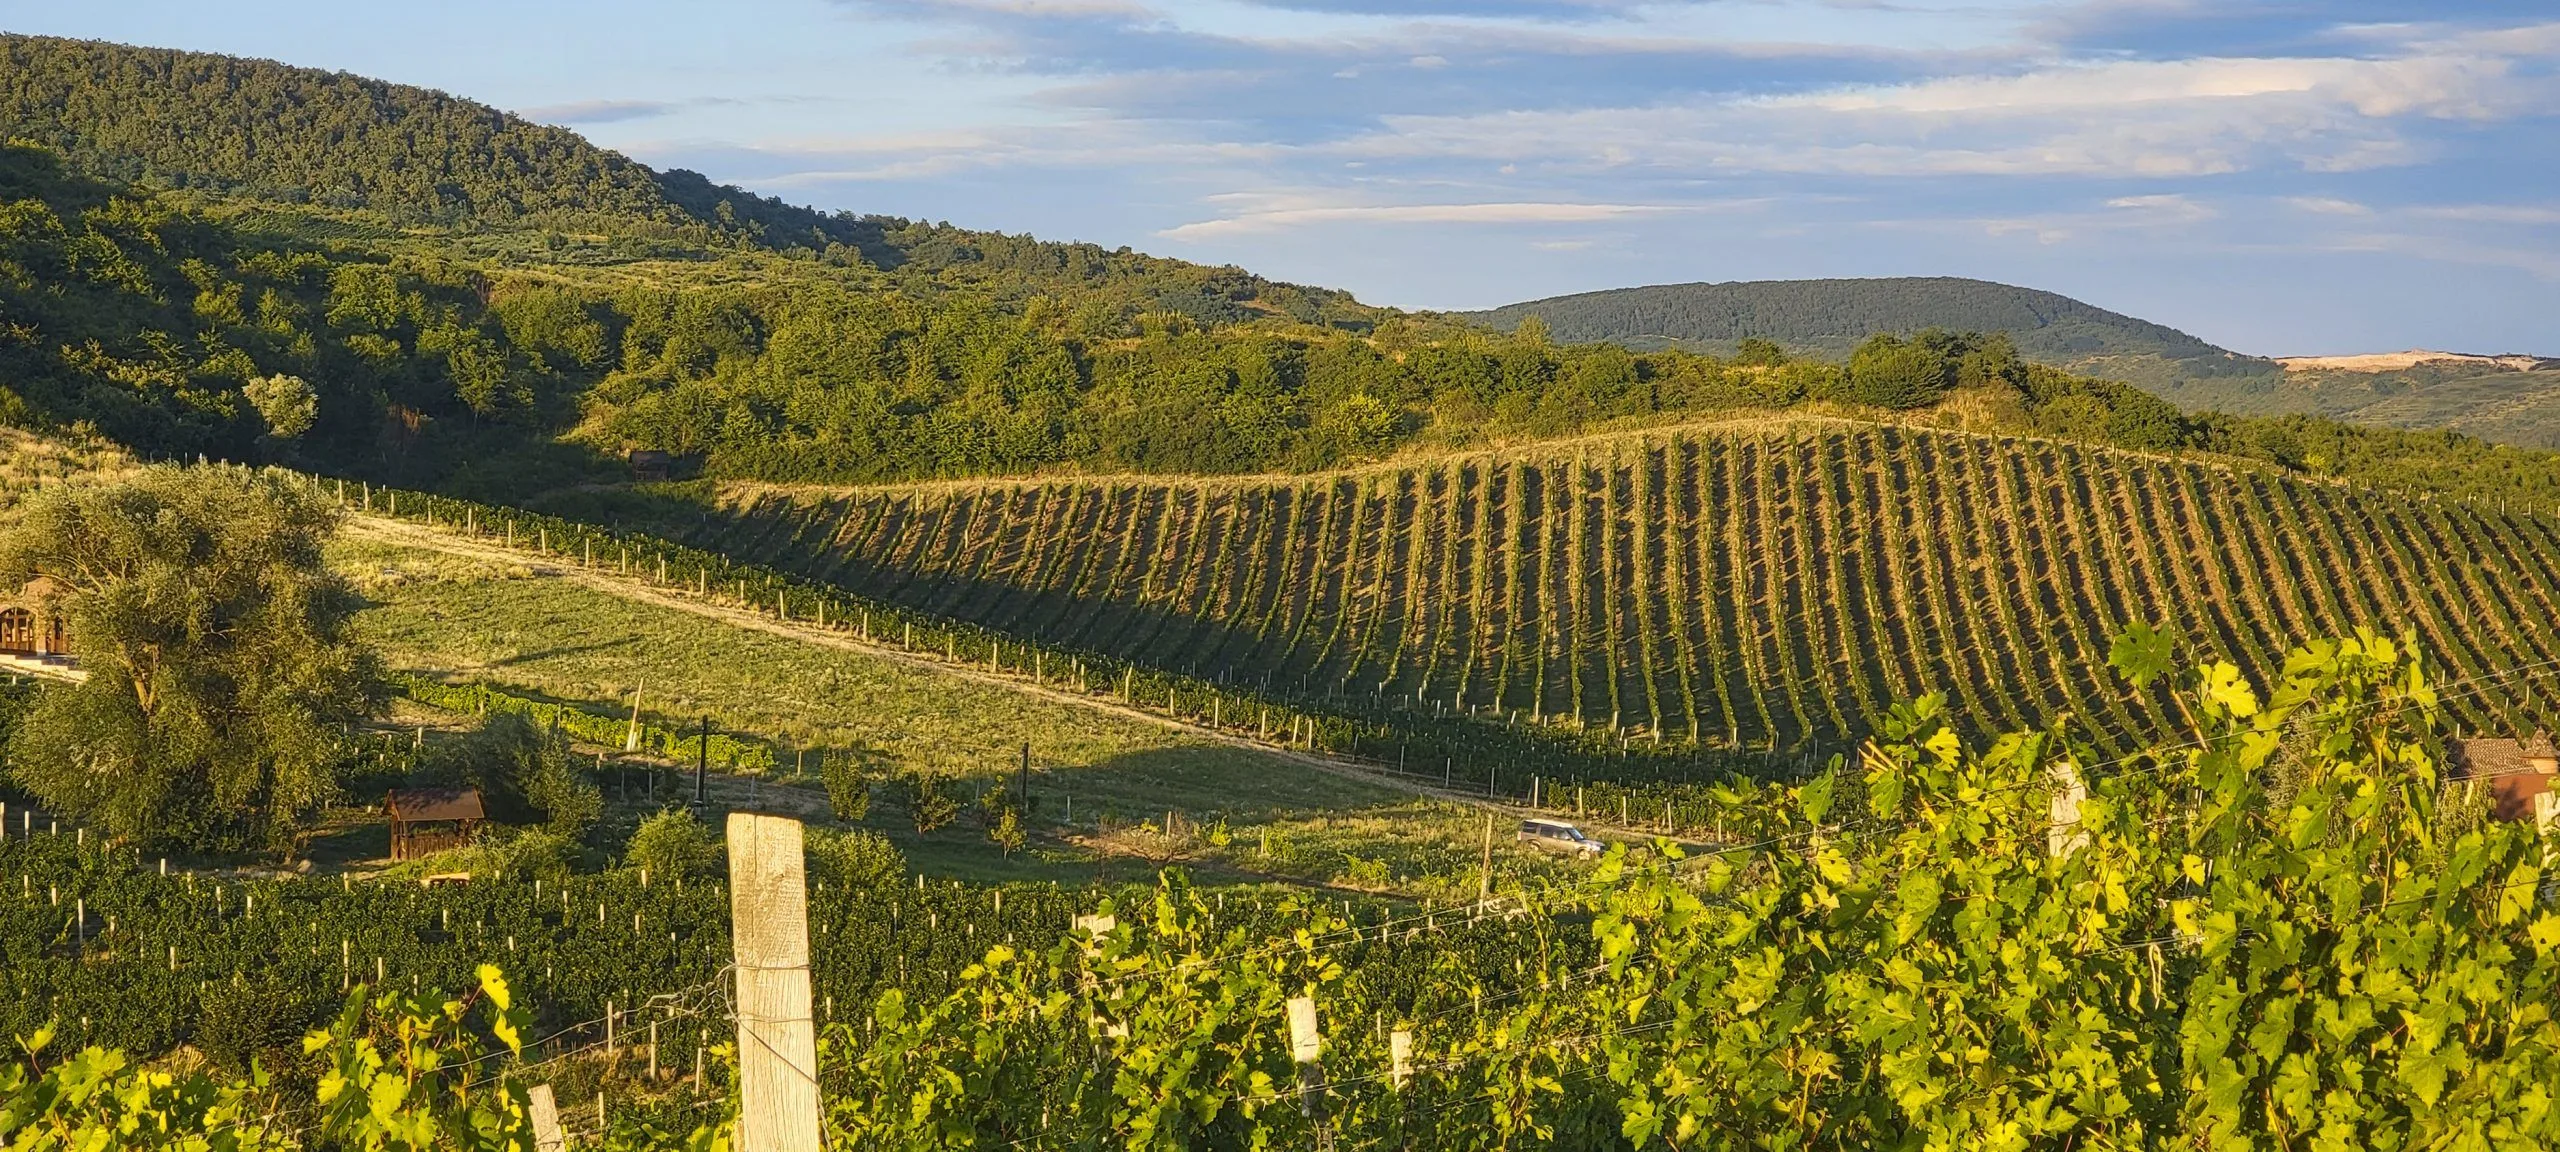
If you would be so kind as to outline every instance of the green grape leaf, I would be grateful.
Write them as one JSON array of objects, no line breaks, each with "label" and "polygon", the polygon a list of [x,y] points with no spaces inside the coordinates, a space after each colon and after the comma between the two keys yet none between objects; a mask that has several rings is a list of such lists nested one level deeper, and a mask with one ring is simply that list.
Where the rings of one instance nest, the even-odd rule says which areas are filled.
[{"label": "green grape leaf", "polygon": [[2107,660],[2109,665],[2137,687],[2143,687],[2170,671],[2174,660],[2175,638],[2163,628],[2139,620],[2129,625],[2113,639]]}]

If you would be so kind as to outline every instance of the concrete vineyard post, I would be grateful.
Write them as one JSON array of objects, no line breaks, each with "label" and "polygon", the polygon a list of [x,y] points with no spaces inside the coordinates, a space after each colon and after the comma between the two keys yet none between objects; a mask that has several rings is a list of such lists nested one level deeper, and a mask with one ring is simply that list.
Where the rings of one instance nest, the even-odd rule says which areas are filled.
[{"label": "concrete vineyard post", "polygon": [[807,899],[802,827],[796,819],[732,812],[726,826],[730,865],[740,1080],[738,1152],[818,1152],[822,1145],[807,925]]}]

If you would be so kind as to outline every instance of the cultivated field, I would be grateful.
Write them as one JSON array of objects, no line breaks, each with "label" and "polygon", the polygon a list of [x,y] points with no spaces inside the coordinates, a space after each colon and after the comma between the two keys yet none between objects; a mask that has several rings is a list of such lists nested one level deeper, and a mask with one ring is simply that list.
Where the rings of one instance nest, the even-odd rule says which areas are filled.
[{"label": "cultivated field", "polygon": [[[1940,689],[1979,731],[2040,726],[2069,711],[2123,740],[2170,724],[2160,700],[2126,695],[2105,668],[2109,638],[2131,621],[2166,623],[2210,651],[2272,673],[2287,637],[2412,629],[2456,681],[2560,657],[2548,624],[2560,595],[2560,535],[2546,519],[2053,442],[1811,420],[1583,440],[1323,476],[1228,479],[1108,478],[845,489],[725,487],[688,542],[1027,637],[1233,682],[1616,730],[1627,736],[1747,746],[1835,747],[1860,737],[1893,700]],[[2497,719],[2459,699],[2456,714],[2484,728]]]}]

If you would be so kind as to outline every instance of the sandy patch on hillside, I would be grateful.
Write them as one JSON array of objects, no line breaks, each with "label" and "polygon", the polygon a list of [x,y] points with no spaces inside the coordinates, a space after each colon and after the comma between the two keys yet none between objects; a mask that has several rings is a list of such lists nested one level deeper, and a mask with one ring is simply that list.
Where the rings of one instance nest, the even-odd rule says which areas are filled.
[{"label": "sandy patch on hillside", "polygon": [[2493,356],[2413,349],[2400,352],[2336,356],[2277,357],[2277,361],[2289,370],[2337,370],[2357,372],[2383,372],[2404,370],[2425,363],[2449,362],[2522,371],[2534,370],[2550,362],[2542,358],[2525,355]]}]

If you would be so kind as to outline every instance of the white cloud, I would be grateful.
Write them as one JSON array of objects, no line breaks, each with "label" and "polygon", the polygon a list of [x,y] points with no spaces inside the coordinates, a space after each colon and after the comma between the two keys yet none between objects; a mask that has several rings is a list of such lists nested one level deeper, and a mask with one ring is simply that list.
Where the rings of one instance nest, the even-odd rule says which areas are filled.
[{"label": "white cloud", "polygon": [[2410,115],[2485,118],[2516,110],[2520,94],[2508,81],[2511,71],[2506,59],[2481,56],[2435,55],[2386,60],[2204,58],[2168,61],[2128,61],[2057,66],[2014,76],[1958,77],[1894,86],[1874,86],[1762,101],[1769,107],[1805,107],[1834,112],[1884,112],[1910,115],[2009,116],[2046,117],[2062,111],[2119,111],[2146,104],[2245,100],[2262,97],[2308,97],[2324,104],[2343,105],[2368,118]]},{"label": "white cloud", "polygon": [[2073,240],[2092,233],[2181,228],[2219,219],[2221,211],[2184,194],[2153,194],[2112,198],[2103,203],[2104,211],[2060,212],[1962,222],[1994,236],[2026,235],[2047,246]]},{"label": "white cloud", "polygon": [[1168,239],[1199,240],[1331,223],[1459,224],[1463,225],[1580,223],[1698,211],[1704,206],[1551,202],[1507,202],[1385,205],[1331,205],[1252,208],[1223,218],[1187,223],[1157,233]]},{"label": "white cloud", "polygon": [[2547,114],[2560,106],[2560,86],[2542,67],[2522,67],[2518,57],[2421,45],[2395,58],[2251,59],[2234,58],[2053,64],[2013,75],[1952,77],[1894,85],[1862,85],[1779,97],[1709,98],[1646,106],[1384,118],[1383,128],[1333,145],[1337,152],[1369,158],[1439,158],[1538,163],[1596,171],[1631,167],[1699,175],[1762,173],[1874,176],[2052,176],[2177,178],[2283,166],[2316,172],[2348,172],[2421,163],[2430,153],[2412,120],[2484,122]]},{"label": "white cloud", "polygon": [[2438,262],[2518,269],[2544,280],[2560,281],[2560,253],[2536,246],[2489,243],[2441,235],[2375,232],[2340,238],[2331,244],[2336,250],[2354,252],[2381,252],[2415,257]]},{"label": "white cloud", "polygon": [[2560,225],[2560,207],[2531,205],[2497,205],[2476,204],[2420,207],[2411,210],[2413,215],[2429,218],[2496,224],[2531,225]]},{"label": "white cloud", "polygon": [[2373,210],[2365,205],[2354,201],[2330,197],[2308,196],[2285,197],[2283,202],[2302,212],[2318,215],[2333,216],[2370,216]]},{"label": "white cloud", "polygon": [[680,105],[674,102],[654,100],[620,100],[599,99],[569,102],[523,109],[516,114],[533,122],[552,124],[598,124],[660,116],[676,110]]}]

